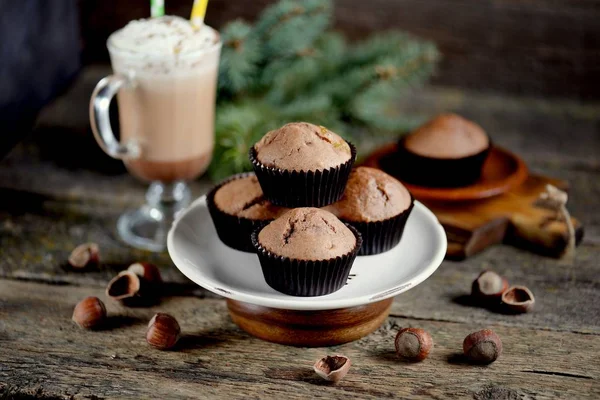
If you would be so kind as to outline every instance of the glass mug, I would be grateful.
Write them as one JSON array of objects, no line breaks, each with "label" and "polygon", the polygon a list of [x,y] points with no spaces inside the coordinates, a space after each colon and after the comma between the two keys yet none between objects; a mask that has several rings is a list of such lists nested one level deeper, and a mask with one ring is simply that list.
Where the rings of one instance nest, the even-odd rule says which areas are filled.
[{"label": "glass mug", "polygon": [[[214,124],[219,61],[222,43],[217,31],[215,41],[207,47],[187,53],[163,55],[134,53],[117,48],[111,41],[112,35],[106,40],[114,74],[100,80],[92,93],[89,110],[91,127],[98,145],[111,157],[122,160],[129,173],[142,181],[149,183],[145,204],[140,208],[122,214],[117,223],[117,230],[122,240],[133,247],[154,251],[163,251],[166,246],[166,236],[173,220],[178,212],[188,206],[191,200],[191,191],[186,183],[202,175],[210,164],[214,147]],[[120,132],[120,141],[114,136],[110,123],[109,108],[112,98],[117,95]]]}]

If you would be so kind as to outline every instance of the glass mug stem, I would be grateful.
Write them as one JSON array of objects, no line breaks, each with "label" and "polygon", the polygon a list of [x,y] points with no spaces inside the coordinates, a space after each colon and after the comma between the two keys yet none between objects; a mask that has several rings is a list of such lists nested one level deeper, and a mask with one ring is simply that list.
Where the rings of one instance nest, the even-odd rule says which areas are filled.
[{"label": "glass mug stem", "polygon": [[[166,237],[171,226],[178,213],[191,203],[191,192],[185,181],[179,180],[171,182],[152,181],[146,193],[146,203],[141,207],[122,214],[117,223],[117,231],[122,240],[133,247],[156,252],[164,251],[166,247]],[[114,135],[110,122],[109,108],[112,100],[119,90],[127,88],[133,88],[135,84],[134,80],[121,75],[110,75],[99,81],[92,94],[89,108],[91,129],[98,144],[104,152],[115,159],[126,160],[135,160],[141,157],[141,150],[139,145],[132,141],[120,143]]]}]

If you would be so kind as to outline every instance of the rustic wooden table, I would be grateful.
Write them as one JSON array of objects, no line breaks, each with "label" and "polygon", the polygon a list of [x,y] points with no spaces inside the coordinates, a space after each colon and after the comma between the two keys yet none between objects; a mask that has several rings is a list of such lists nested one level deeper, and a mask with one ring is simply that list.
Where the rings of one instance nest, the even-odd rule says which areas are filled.
[{"label": "rustic wooden table", "polygon": [[[532,170],[567,180],[572,186],[568,209],[584,223],[585,235],[572,265],[501,244],[462,262],[445,261],[429,280],[395,299],[389,318],[379,330],[360,340],[331,348],[296,348],[269,343],[249,336],[230,321],[224,300],[192,284],[172,264],[167,254],[152,254],[128,248],[119,242],[114,230],[116,217],[126,208],[141,203],[145,187],[125,173],[121,164],[102,155],[87,130],[87,101],[92,86],[107,70],[87,69],[73,89],[44,112],[34,133],[0,163],[0,398],[263,398],[444,398],[507,399],[536,398],[600,398],[600,390],[600,174],[600,105],[488,95],[443,88],[419,90],[404,99],[401,108],[422,117],[444,110],[454,110],[483,124],[496,142],[520,154]],[[104,287],[115,273],[137,259],[155,262],[161,269],[169,295],[152,308],[125,308],[105,298]],[[472,280],[486,267],[505,275],[511,283],[528,285],[538,299],[533,313],[506,315],[467,305]],[[505,352],[490,366],[471,366],[459,357],[466,334],[484,328],[493,328],[502,338]],[[394,356],[394,338],[399,327],[422,327],[431,333],[436,344],[429,358],[418,364],[404,363]],[[156,311],[170,312],[179,319],[184,335],[177,350],[164,352],[149,347],[144,340],[147,322]],[[103,331],[82,331],[70,321],[74,305],[88,294],[105,299],[113,323]],[[312,372],[312,365],[320,356],[342,352],[353,360],[349,374],[336,386],[328,385]],[[99,270],[75,273],[65,266],[71,248],[86,240],[100,243],[103,262]],[[204,193],[210,183],[200,180],[192,187],[196,196]]]}]

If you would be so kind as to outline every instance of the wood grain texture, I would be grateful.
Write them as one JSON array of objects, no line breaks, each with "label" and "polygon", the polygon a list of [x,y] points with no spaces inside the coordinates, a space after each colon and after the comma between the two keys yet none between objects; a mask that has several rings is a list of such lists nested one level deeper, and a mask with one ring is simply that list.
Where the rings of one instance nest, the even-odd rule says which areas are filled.
[{"label": "wood grain texture", "polygon": [[[495,246],[462,262],[446,261],[428,280],[394,299],[388,320],[377,331],[358,341],[339,346],[309,349],[288,347],[262,341],[243,332],[230,320],[224,300],[194,285],[175,269],[167,254],[153,254],[128,248],[116,239],[115,220],[125,208],[140,205],[146,188],[127,174],[121,164],[102,154],[93,140],[87,121],[87,100],[95,83],[107,72],[107,68],[93,68],[84,72],[73,89],[43,112],[35,132],[0,163],[0,394],[11,384],[21,398],[198,398],[350,398],[465,398],[488,399],[517,398],[598,398],[598,347],[600,331],[600,215],[597,208],[600,191],[600,104],[492,95],[437,87],[415,91],[400,100],[397,110],[423,120],[442,111],[454,111],[479,122],[499,145],[519,153],[533,172],[566,180],[571,187],[568,211],[580,218],[587,232],[572,265],[509,246]],[[103,293],[108,280],[131,261],[150,260],[158,265],[166,282],[166,298],[153,309],[124,309],[108,301],[109,312],[114,316],[113,328],[100,332],[81,331],[69,321],[75,303],[84,296]],[[471,303],[469,295],[472,280],[484,269],[490,268],[507,277],[510,283],[527,285],[537,298],[533,313],[509,315]],[[466,334],[483,327],[493,327],[504,340],[506,354],[488,368],[467,366],[456,355]],[[419,364],[400,363],[393,354],[393,336],[401,326],[419,326],[431,331],[436,345],[430,358]],[[163,353],[146,347],[143,336],[148,319],[157,311],[172,312],[180,321],[186,337],[177,351]],[[310,369],[318,357],[340,351],[351,357],[353,366],[340,386],[324,385]],[[64,264],[74,245],[90,239],[101,244],[103,264],[96,270],[75,273]],[[195,196],[204,193],[212,183],[201,179],[191,185]],[[66,140],[79,150],[74,154],[63,147]]]},{"label": "wood grain texture", "polygon": [[[373,33],[390,29],[400,29],[436,42],[442,51],[443,57],[438,73],[434,78],[435,83],[474,89],[491,89],[503,92],[574,97],[575,98],[599,99],[600,83],[598,76],[600,61],[600,25],[596,23],[600,17],[600,6],[593,0],[568,1],[536,0],[525,1],[503,0],[374,0],[367,2],[355,0],[335,0],[335,28],[345,32],[351,40],[359,40]],[[109,34],[126,24],[129,19],[147,17],[150,13],[148,3],[141,0],[131,0],[126,3],[113,1],[80,1],[84,62],[108,61],[105,41]],[[207,13],[207,23],[218,28],[236,17],[253,21],[262,10],[275,0],[259,0],[250,2],[242,0],[212,0]],[[175,0],[166,4],[166,13],[189,17],[191,8],[189,1]]]},{"label": "wood grain texture", "polygon": [[371,333],[380,327],[388,315],[394,298],[390,298],[378,302],[359,306],[333,310],[311,311],[304,311],[276,309],[228,299],[227,304],[229,314],[233,322],[247,332],[262,339],[281,344],[308,347],[334,346],[357,340]]},{"label": "wood grain texture", "polygon": [[[376,332],[358,341],[339,346],[324,348],[297,348],[266,342],[245,334],[228,319],[224,300],[203,300],[187,297],[169,298],[156,308],[142,309],[124,308],[105,299],[101,290],[84,287],[66,287],[0,280],[0,317],[0,344],[5,351],[0,352],[0,383],[18,387],[20,392],[61,399],[104,398],[235,398],[406,398],[498,398],[501,393],[528,398],[593,398],[600,395],[600,365],[595,361],[600,349],[598,335],[557,332],[507,326],[497,321],[466,324],[392,317]],[[503,340],[504,352],[496,362],[488,366],[471,366],[460,356],[462,341],[468,333],[485,327],[493,328]],[[402,362],[394,354],[394,338],[397,331],[405,326],[416,326],[429,330],[435,342],[429,359],[417,364]],[[170,351],[161,351],[148,347],[144,337],[147,322],[157,310],[173,314],[181,324],[183,336],[176,348]],[[86,295],[96,295],[105,300],[112,324],[100,331],[83,331],[70,321],[73,305]],[[337,385],[326,384],[312,370],[313,362],[327,354],[344,354],[352,360],[351,372]]]},{"label": "wood grain texture", "polygon": [[[481,179],[469,186],[454,188],[431,188],[404,183],[414,196],[434,213],[445,229],[449,245],[445,258],[461,260],[483,251],[490,246],[505,243],[516,245],[543,255],[560,258],[566,250],[569,238],[567,225],[555,212],[535,206],[535,202],[546,189],[547,184],[568,192],[569,187],[568,182],[540,175],[528,175],[526,166],[521,160],[522,169],[511,168],[504,165],[506,159],[491,156],[500,151],[493,151],[483,169]],[[401,171],[396,167],[397,147],[395,143],[390,143],[376,150],[366,158],[363,165],[380,169],[402,180]],[[575,243],[579,244],[584,234],[584,228],[576,217],[570,216],[575,232]],[[518,180],[509,186],[510,178]],[[520,170],[523,178],[518,178]],[[506,168],[511,172],[505,173]]]}]

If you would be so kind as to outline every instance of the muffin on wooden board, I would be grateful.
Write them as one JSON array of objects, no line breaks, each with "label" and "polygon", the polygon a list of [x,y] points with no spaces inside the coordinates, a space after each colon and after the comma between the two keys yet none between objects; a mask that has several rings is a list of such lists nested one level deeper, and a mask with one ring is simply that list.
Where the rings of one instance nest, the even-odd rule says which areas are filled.
[{"label": "muffin on wooden board", "polygon": [[378,169],[360,166],[353,169],[351,173],[343,196],[339,201],[323,208],[335,215],[342,221],[351,225],[361,233],[363,243],[358,255],[371,255],[385,252],[393,248],[401,241],[406,223],[414,206],[414,198],[407,188],[400,182],[392,176]]},{"label": "muffin on wooden board", "polygon": [[485,161],[491,148],[491,140],[481,126],[465,118],[453,113],[443,113],[432,119],[398,141],[397,157],[393,160],[393,174],[407,183],[430,187],[457,187],[466,186],[473,183],[479,179]]},{"label": "muffin on wooden board", "polygon": [[345,224],[327,210],[310,207],[303,207],[290,210],[265,226],[256,229],[251,238],[259,259],[265,280],[269,286],[280,292],[294,296],[319,296],[332,293],[342,288],[345,284],[362,241],[361,234],[352,227]]},{"label": "muffin on wooden board", "polygon": [[274,204],[286,207],[322,207],[337,201],[342,195],[350,172],[356,158],[356,147],[325,127],[305,122],[292,122],[265,134],[249,151],[249,158],[266,198]]},{"label": "muffin on wooden board", "polygon": [[255,252],[251,240],[251,234],[255,228],[274,219],[288,210],[287,208],[276,206],[270,203],[264,196],[262,190],[254,173],[242,173],[231,176],[214,187],[207,195],[207,207],[220,240],[229,247],[246,252]]}]

